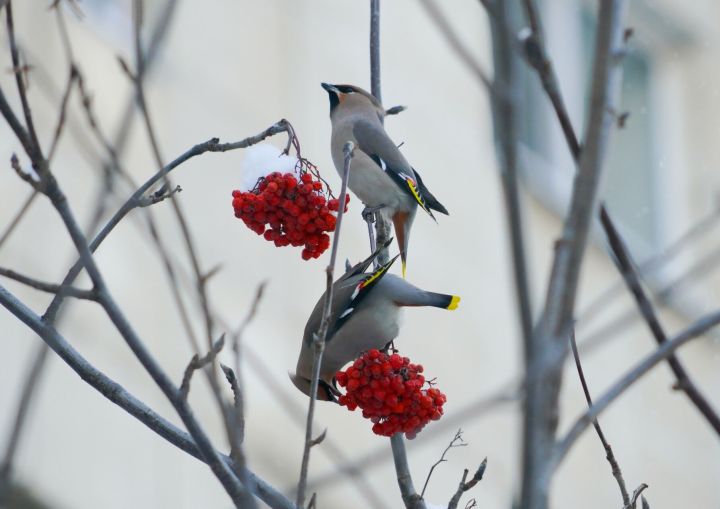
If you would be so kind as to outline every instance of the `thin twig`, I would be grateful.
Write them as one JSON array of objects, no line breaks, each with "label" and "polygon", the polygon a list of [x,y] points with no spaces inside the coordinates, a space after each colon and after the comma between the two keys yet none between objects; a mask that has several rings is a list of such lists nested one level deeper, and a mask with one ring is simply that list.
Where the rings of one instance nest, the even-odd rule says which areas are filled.
[{"label": "thin twig", "polygon": [[[143,196],[159,181],[167,174],[193,157],[209,152],[223,152],[236,149],[245,148],[258,143],[271,136],[284,132],[288,132],[289,123],[285,120],[281,120],[257,135],[246,138],[238,142],[224,144],[220,144],[217,137],[196,145],[179,156],[154,174],[129,197],[99,232],[90,244],[90,250],[94,252],[97,248],[128,213],[139,206]],[[79,259],[67,274],[66,279],[74,280],[83,267]],[[55,313],[60,304],[61,299],[52,302],[46,315]]]},{"label": "thin twig", "polygon": [[433,473],[435,468],[440,464],[446,461],[445,457],[449,450],[456,447],[460,447],[467,446],[467,443],[464,442],[462,438],[462,430],[459,428],[454,437],[446,448],[443,452],[439,460],[432,465],[429,471],[422,489],[420,496],[423,498],[430,479]]},{"label": "thin twig", "polygon": [[[25,148],[39,176],[43,193],[47,195],[63,222],[80,256],[80,261],[90,277],[98,294],[98,300],[122,337],[173,405],[203,453],[204,458],[237,507],[247,499],[247,490],[242,486],[229,468],[219,458],[208,438],[193,415],[186,401],[181,397],[169,378],[146,349],[144,345],[110,295],[100,272],[93,259],[90,248],[68,205],[67,200],[50,171],[39,144],[35,143],[35,139],[31,138]],[[10,124],[19,124],[12,111],[5,107],[4,95],[0,89],[0,110]],[[18,136],[24,134],[20,129]]]},{"label": "thin twig", "polygon": [[[643,491],[649,487],[646,483],[641,483],[634,491],[632,497],[628,502],[622,509],[636,509],[636,505],[639,497],[641,497]],[[643,496],[643,508],[646,503]]]},{"label": "thin twig", "polygon": [[[454,427],[466,422],[470,419],[477,419],[491,412],[521,399],[521,395],[515,387],[516,384],[505,384],[501,390],[472,402],[451,415],[446,416],[434,426],[423,431],[424,443],[430,443],[431,439],[437,437],[451,427]],[[389,459],[384,446],[364,454],[350,462],[344,462],[341,467],[337,467],[309,482],[309,486],[313,489],[319,489],[325,486],[331,486],[335,484],[345,475],[366,471],[379,464]]]},{"label": "thin twig", "polygon": [[[630,254],[619,232],[613,224],[607,211],[603,209],[600,213],[600,218],[608,238],[608,242],[614,254],[617,266],[629,290],[633,295],[644,319],[657,343],[661,345],[667,341],[667,336],[661,324],[650,299],[642,286],[638,272]],[[670,355],[667,361],[677,380],[676,387],[685,393],[692,403],[705,418],[716,434],[720,435],[720,418],[709,402],[699,390],[680,361],[676,356]]]},{"label": "thin twig", "polygon": [[58,119],[48,154],[48,161],[52,161],[65,125],[67,106],[75,81],[78,76],[77,72],[74,66],[71,66],[65,91],[61,100]]},{"label": "thin twig", "polygon": [[37,155],[35,150],[39,150],[40,145],[34,125],[27,95],[27,85],[23,80],[23,66],[21,63],[18,49],[15,37],[12,9],[12,2],[8,1],[6,8],[6,22],[11,55],[16,83],[22,107],[30,142],[34,148],[33,152]]},{"label": "thin twig", "polygon": [[191,379],[195,371],[201,369],[210,364],[212,364],[224,346],[225,342],[225,335],[223,334],[212,346],[212,347],[205,356],[199,357],[197,354],[192,357],[185,370],[183,378],[180,387],[180,393],[183,398],[187,398],[190,388]]},{"label": "thin twig", "polygon": [[0,237],[0,249],[4,243],[8,240],[15,229],[24,217],[39,194],[38,190],[33,189],[18,211],[8,225],[3,233]]},{"label": "thin twig", "polygon": [[[27,371],[22,387],[21,396],[6,452],[3,458],[3,479],[0,483],[8,483],[15,454],[33,398],[40,386],[41,374],[48,358],[49,347],[46,342],[40,342]],[[177,3],[176,0],[168,0],[153,30],[152,40],[147,55],[147,61],[152,62],[165,35]],[[95,232],[102,217],[113,188],[112,182],[115,172],[105,171],[105,183],[98,191],[96,202],[87,232]],[[81,94],[85,96],[75,60],[61,5],[56,0],[54,8],[62,42],[70,67],[76,71],[78,84]],[[0,240],[1,247],[39,193],[34,190],[19,213],[8,227]],[[56,313],[44,315],[44,320],[49,324],[60,323],[63,316],[59,308]],[[120,130],[121,134],[127,132],[127,127],[132,117],[126,113],[134,111],[134,105],[132,100],[126,108],[125,120]],[[87,137],[78,136],[78,130],[71,130],[81,147],[87,147]],[[69,0],[70,7],[77,16],[80,9],[73,0]],[[41,85],[50,81],[46,72],[46,81],[40,80]],[[37,72],[40,64],[36,61],[34,67]],[[89,99],[83,97],[83,106],[87,99],[89,111]],[[66,284],[72,284],[74,280],[66,280]],[[44,75],[35,73],[36,78],[40,78]],[[60,302],[65,298],[61,294]],[[41,86],[41,91],[48,89]],[[87,114],[92,118],[92,111]]]},{"label": "thin twig", "polygon": [[[693,243],[701,239],[720,223],[720,201],[714,205],[709,213],[693,224],[668,246],[655,255],[645,260],[638,265],[639,278],[645,279],[670,263],[685,249],[691,247]],[[624,280],[620,278],[599,295],[579,313],[578,320],[584,322],[589,320],[618,296],[625,288]]]},{"label": "thin twig", "polygon": [[70,297],[86,300],[97,300],[96,293],[92,290],[87,290],[79,289],[75,287],[67,285],[49,283],[29,277],[12,270],[0,267],[0,276],[6,277],[13,280],[43,292],[54,294],[58,294],[62,293]]},{"label": "thin twig", "polygon": [[691,340],[705,333],[709,330],[720,324],[720,312],[714,312],[703,317],[663,344],[633,367],[600,397],[596,399],[591,407],[579,418],[562,439],[558,441],[554,448],[552,462],[555,467],[560,463],[576,440],[589,425],[614,401],[631,386],[658,364],[664,361],[680,347]]},{"label": "thin twig", "polygon": [[[120,385],[92,365],[74,349],[56,329],[47,323],[0,285],[0,304],[36,333],[87,383],[100,392],[103,396],[123,409],[167,441],[206,464],[210,462],[205,447],[199,446],[191,435],[181,430],[148,407]],[[251,473],[259,497],[272,508],[295,509],[293,503],[267,483]],[[232,463],[229,457],[214,453],[228,468]]]},{"label": "thin twig", "polygon": [[320,371],[325,342],[330,323],[332,305],[334,272],[342,222],[351,162],[355,148],[353,143],[348,141],[343,148],[344,162],[341,191],[339,198],[340,205],[337,216],[336,225],[329,264],[326,268],[326,290],[322,317],[319,330],[313,336],[312,346],[314,355],[313,356],[312,373],[309,403],[306,424],[305,442],[297,491],[296,504],[298,508],[302,508],[305,503],[310,452],[313,444],[313,422],[315,405],[320,376]]},{"label": "thin twig", "polygon": [[[606,453],[606,458],[611,467],[611,471],[619,487],[624,506],[628,504],[630,499],[622,473],[611,446],[607,440],[596,418],[593,425]],[[582,366],[576,342],[575,331],[573,330],[570,337],[570,342],[574,359],[578,374],[588,407],[592,407],[592,400],[589,389]]]},{"label": "thin twig", "polygon": [[[463,493],[473,488],[477,483],[481,481],[487,466],[487,458],[483,459],[483,460],[470,481],[465,482],[469,471],[465,469],[457,490],[451,499],[448,505],[448,509],[456,509],[460,499]],[[466,509],[475,506],[474,499],[466,504]]]},{"label": "thin twig", "polygon": [[2,489],[10,484],[14,460],[20,441],[25,421],[29,411],[34,389],[40,381],[49,349],[44,341],[36,344],[36,346],[29,369],[26,374],[26,380],[19,392],[19,396],[18,405],[13,423],[0,465],[0,501],[2,498]]},{"label": "thin twig", "polygon": [[[245,425],[244,410],[244,395],[240,381],[241,376],[242,354],[243,347],[242,340],[245,331],[256,315],[265,290],[267,282],[263,281],[258,286],[256,290],[255,296],[246,316],[236,332],[232,335],[231,344],[234,357],[234,364],[235,368],[234,372],[228,368],[221,366],[225,375],[233,390],[234,396],[235,421],[237,430],[239,444],[244,441],[244,429]],[[232,375],[233,381],[229,375],[228,370]]]}]

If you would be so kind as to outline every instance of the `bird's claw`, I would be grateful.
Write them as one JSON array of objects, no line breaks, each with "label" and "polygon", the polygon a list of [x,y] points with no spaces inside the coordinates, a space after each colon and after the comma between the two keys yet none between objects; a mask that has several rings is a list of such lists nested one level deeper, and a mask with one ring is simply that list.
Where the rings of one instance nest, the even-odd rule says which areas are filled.
[{"label": "bird's claw", "polygon": [[369,223],[373,223],[375,219],[374,216],[375,213],[385,208],[385,204],[381,204],[376,206],[370,207],[371,206],[366,206],[361,213],[364,220]]}]

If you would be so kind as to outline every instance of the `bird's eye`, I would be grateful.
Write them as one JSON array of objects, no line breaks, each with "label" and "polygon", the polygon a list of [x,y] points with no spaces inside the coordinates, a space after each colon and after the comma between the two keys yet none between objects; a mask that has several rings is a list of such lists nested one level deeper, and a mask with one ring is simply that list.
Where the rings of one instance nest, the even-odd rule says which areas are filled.
[{"label": "bird's eye", "polygon": [[348,86],[339,86],[337,87],[338,91],[339,91],[344,94],[351,94],[355,92],[355,91],[352,87]]}]

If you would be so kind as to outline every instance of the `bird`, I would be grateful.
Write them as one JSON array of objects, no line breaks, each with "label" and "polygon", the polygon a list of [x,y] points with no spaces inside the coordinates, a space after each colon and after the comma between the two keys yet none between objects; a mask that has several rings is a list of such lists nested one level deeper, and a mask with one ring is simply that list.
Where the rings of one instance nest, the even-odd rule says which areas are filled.
[{"label": "bird", "polygon": [[403,277],[406,273],[407,252],[411,228],[419,205],[435,221],[434,210],[448,216],[448,211],[426,187],[419,173],[411,166],[386,132],[382,121],[386,115],[386,111],[378,100],[371,94],[357,86],[321,83],[329,96],[332,131],[331,138],[331,155],[337,171],[342,176],[344,168],[344,158],[343,147],[349,140],[355,144],[355,151],[350,164],[348,187],[366,206],[365,214],[379,211],[385,219],[392,221],[400,252]]},{"label": "bird", "polygon": [[[402,278],[387,272],[398,256],[371,272],[365,272],[384,248],[393,240],[389,240],[365,260],[348,269],[346,273],[334,282],[328,331],[320,369],[317,400],[336,401],[338,392],[334,385],[334,376],[337,371],[369,349],[383,349],[399,335],[399,316],[401,307],[428,306],[451,310],[456,309],[460,301],[459,296],[430,292],[419,289]],[[314,352],[312,347],[313,337],[320,329],[325,299],[325,292],[317,302],[306,324],[295,373],[289,375],[295,386],[307,396],[310,392]]]}]

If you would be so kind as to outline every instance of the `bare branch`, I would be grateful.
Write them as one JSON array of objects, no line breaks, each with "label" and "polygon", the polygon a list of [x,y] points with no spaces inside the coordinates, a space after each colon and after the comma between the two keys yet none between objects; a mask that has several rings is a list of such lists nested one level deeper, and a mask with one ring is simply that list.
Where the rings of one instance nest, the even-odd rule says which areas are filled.
[{"label": "bare branch", "polygon": [[20,394],[17,408],[14,414],[15,416],[6,447],[0,465],[0,499],[3,486],[10,485],[14,459],[19,445],[24,423],[29,411],[33,393],[41,377],[49,349],[45,342],[37,343],[35,351],[26,374],[26,381],[23,385]]},{"label": "bare branch", "polygon": [[370,52],[371,86],[371,94],[382,104],[381,81],[381,64],[380,41],[380,0],[371,0],[370,3]]},{"label": "bare branch", "polygon": [[13,153],[11,157],[11,166],[15,172],[21,179],[27,183],[37,192],[44,192],[43,185],[39,177],[28,172],[22,168],[19,160],[16,154]]},{"label": "bare branch", "polygon": [[551,458],[558,418],[558,400],[562,376],[562,363],[567,353],[567,340],[572,322],[581,266],[584,256],[591,219],[594,213],[599,179],[613,121],[610,111],[614,109],[619,78],[617,54],[622,44],[622,24],[623,0],[609,0],[599,4],[598,24],[592,80],[592,88],[585,146],[580,158],[578,171],[573,184],[570,206],[564,224],[562,238],[558,241],[542,316],[533,336],[533,350],[538,353],[531,365],[527,375],[524,421],[523,476],[520,505],[527,509],[543,509],[547,507],[549,485],[553,467]]},{"label": "bare branch", "polygon": [[[636,505],[639,498],[644,490],[648,488],[648,484],[643,483],[634,490],[631,501],[630,499],[622,509],[636,509]],[[643,509],[647,503],[643,496]]]},{"label": "bare branch", "polygon": [[407,509],[426,509],[425,502],[415,489],[409,467],[405,445],[402,432],[397,432],[390,438],[397,479],[401,494],[404,504]]},{"label": "bare branch", "polygon": [[[487,458],[483,459],[483,460],[470,481],[466,482],[466,480],[469,470],[465,469],[457,490],[451,499],[448,505],[448,509],[456,509],[460,499],[463,493],[473,488],[476,484],[482,480],[487,464]],[[466,504],[466,508],[475,507],[476,504],[474,499]]]},{"label": "bare branch", "polygon": [[234,371],[228,366],[221,364],[221,369],[222,369],[227,381],[230,385],[233,392],[236,421],[236,432],[235,434],[237,442],[241,444],[244,442],[244,400],[242,391],[237,377]]},{"label": "bare branch", "polygon": [[305,440],[296,500],[297,507],[303,507],[305,503],[310,452],[313,445],[312,431],[314,412],[320,375],[321,362],[330,321],[333,292],[334,271],[336,262],[339,240],[347,193],[347,187],[351,162],[355,148],[353,143],[349,141],[343,147],[344,163],[341,191],[339,197],[340,206],[338,210],[335,230],[329,264],[326,268],[326,290],[322,317],[319,330],[313,337],[313,358],[309,405],[307,414]]},{"label": "bare branch", "polygon": [[532,32],[526,39],[522,41],[525,51],[525,56],[528,62],[537,72],[544,90],[550,100],[560,124],[572,156],[578,162],[580,158],[580,145],[561,94],[558,79],[552,63],[546,52],[543,32],[540,17],[534,0],[522,0]]},{"label": "bare branch", "polygon": [[[600,213],[600,218],[608,238],[609,244],[615,256],[617,266],[628,288],[636,300],[639,310],[658,344],[661,345],[667,341],[667,336],[661,324],[653,306],[641,283],[638,271],[622,238],[612,222],[607,211],[603,208]],[[670,354],[667,361],[677,380],[677,387],[684,392],[693,404],[704,417],[717,434],[720,435],[720,418],[709,402],[699,390],[678,358]]]},{"label": "bare branch", "polygon": [[66,285],[49,283],[38,280],[24,275],[12,270],[0,267],[0,275],[8,278],[33,288],[47,293],[58,294],[63,294],[70,297],[87,300],[97,300],[97,294],[92,290],[85,290]]},{"label": "bare branch", "polygon": [[[71,346],[57,330],[39,317],[0,285],[0,304],[35,332],[87,383],[93,387],[105,397],[126,411],[160,436],[177,447],[205,463],[210,462],[205,448],[197,444],[191,435],[181,430],[155,412],[91,364]],[[250,473],[260,498],[273,508],[296,509],[292,503],[263,480]],[[214,451],[213,455],[219,458],[226,468],[230,468],[232,462],[229,458]]]},{"label": "bare branch", "polygon": [[138,207],[145,207],[153,205],[163,201],[169,198],[182,191],[181,185],[177,185],[173,188],[169,190],[164,184],[160,189],[138,200]]},{"label": "bare branch", "polygon": [[[447,415],[434,426],[423,431],[423,436],[426,441],[437,437],[442,433],[451,428],[466,422],[470,419],[477,419],[510,403],[516,403],[523,396],[514,384],[504,384],[502,389],[488,396],[481,397],[471,402],[451,415]],[[315,489],[319,489],[324,486],[334,485],[344,475],[352,475],[356,472],[363,472],[387,460],[388,456],[384,447],[379,447],[355,459],[351,462],[345,462],[340,466],[317,478],[310,481],[308,485]]]},{"label": "bare branch", "polygon": [[0,249],[4,243],[8,240],[15,229],[19,224],[39,194],[37,190],[33,189],[30,193],[25,201],[13,218],[8,224],[4,232],[0,237]]},{"label": "bare branch", "polygon": [[[12,2],[8,1],[6,8],[6,22],[8,33],[9,43],[14,72],[18,93],[20,98],[29,138],[28,142],[30,146],[34,147],[39,151],[40,144],[35,129],[29,104],[27,97],[27,85],[23,80],[23,66],[20,60],[19,52],[15,37],[12,9]],[[33,151],[35,156],[40,152]]]},{"label": "bare branch", "polygon": [[62,97],[59,112],[59,116],[54,133],[54,135],[48,153],[48,161],[52,161],[53,158],[59,143],[60,138],[65,124],[67,107],[70,96],[75,82],[78,77],[77,71],[73,65],[71,65],[66,87],[65,91]]},{"label": "bare branch", "polygon": [[493,44],[494,66],[494,83],[490,96],[492,108],[497,157],[500,170],[509,239],[512,257],[517,312],[521,328],[526,368],[533,357],[532,327],[533,323],[532,309],[521,205],[518,183],[518,143],[517,112],[515,106],[515,99],[519,94],[519,84],[517,78],[517,59],[513,50],[513,37],[510,27],[510,6],[505,2],[500,2],[494,7],[490,22]]},{"label": "bare branch", "polygon": [[580,417],[565,435],[555,446],[551,463],[556,466],[560,463],[572,445],[587,427],[595,419],[614,401],[631,386],[640,379],[655,366],[666,359],[681,346],[693,339],[705,333],[720,323],[720,311],[706,315],[666,342],[631,369],[600,397],[596,399],[592,406]]},{"label": "bare branch", "polygon": [[196,370],[201,369],[208,365],[213,363],[215,359],[225,345],[225,335],[223,334],[212,346],[208,353],[204,356],[200,358],[196,353],[191,359],[185,370],[183,378],[180,387],[180,393],[183,398],[187,399],[190,387],[191,378]]},{"label": "bare branch", "polygon": [[386,116],[387,115],[396,115],[401,113],[407,109],[407,107],[402,105],[398,105],[390,108],[385,111]]},{"label": "bare branch", "polygon": [[422,489],[420,496],[424,497],[425,492],[431,477],[435,468],[441,463],[447,461],[445,457],[449,450],[456,447],[460,447],[467,446],[467,443],[464,442],[462,438],[462,430],[459,428],[454,437],[446,448],[443,452],[439,460],[432,465],[429,471]]},{"label": "bare branch", "polygon": [[[606,458],[611,467],[612,474],[615,478],[621,493],[623,503],[626,507],[630,500],[620,466],[617,461],[611,446],[607,440],[596,418],[593,425],[606,453]],[[572,330],[570,339],[572,351],[579,378],[588,406],[592,407],[592,400],[578,351],[574,329]]]},{"label": "bare branch", "polygon": [[[713,206],[709,213],[693,224],[669,245],[657,254],[643,261],[638,267],[638,274],[641,279],[645,279],[671,262],[685,249],[691,246],[710,232],[720,223],[720,201]],[[583,320],[587,319],[603,309],[625,289],[624,279],[620,279],[595,298],[580,314],[578,319]]]}]

